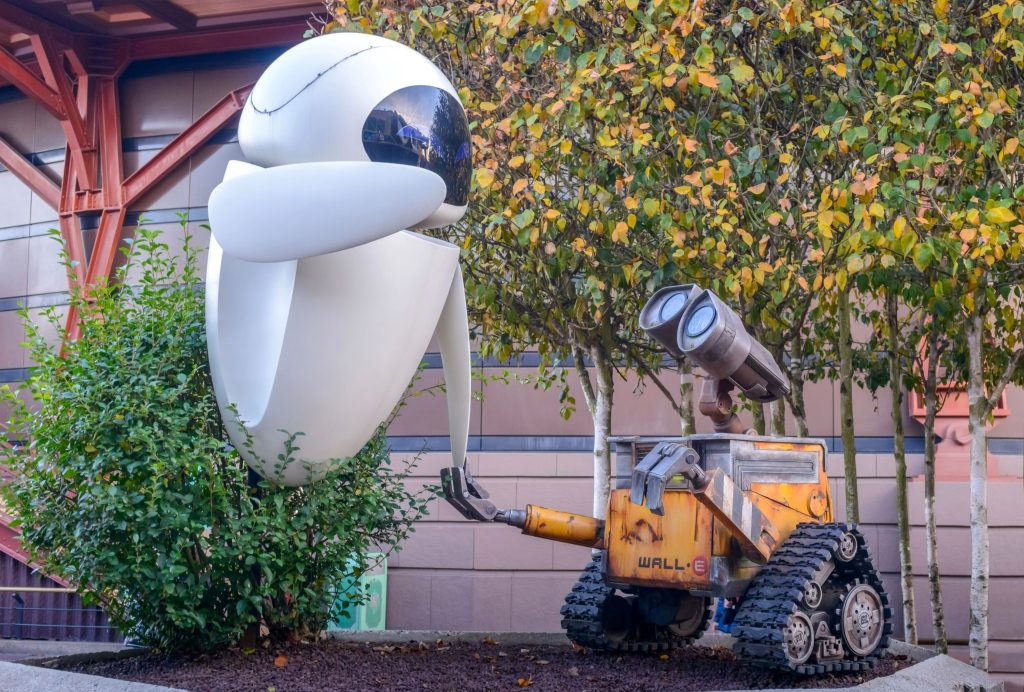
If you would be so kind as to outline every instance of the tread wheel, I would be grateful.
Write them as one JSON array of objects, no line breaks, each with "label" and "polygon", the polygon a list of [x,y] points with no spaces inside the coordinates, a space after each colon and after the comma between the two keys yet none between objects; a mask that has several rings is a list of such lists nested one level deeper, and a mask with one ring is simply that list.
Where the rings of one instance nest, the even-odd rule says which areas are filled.
[{"label": "tread wheel", "polygon": [[799,525],[759,572],[745,594],[737,612],[732,632],[737,639],[735,650],[745,659],[755,664],[802,674],[863,670],[871,667],[888,646],[892,627],[892,610],[863,538],[855,525],[842,523],[824,524],[803,523]]}]

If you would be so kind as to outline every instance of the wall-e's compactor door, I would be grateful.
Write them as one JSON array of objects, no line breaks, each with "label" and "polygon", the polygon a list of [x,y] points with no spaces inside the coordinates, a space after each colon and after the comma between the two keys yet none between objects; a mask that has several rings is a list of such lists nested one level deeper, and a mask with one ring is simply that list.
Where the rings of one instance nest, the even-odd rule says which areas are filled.
[{"label": "wall-e's compactor door", "polygon": [[[681,588],[711,596],[739,596],[774,549],[803,521],[831,521],[832,510],[824,464],[825,444],[820,440],[723,434],[689,436],[681,439],[616,438],[616,489],[612,491],[604,534],[608,552],[605,568],[607,581],[624,585]],[[674,475],[664,479],[666,465]],[[673,464],[673,456],[683,458]]]}]

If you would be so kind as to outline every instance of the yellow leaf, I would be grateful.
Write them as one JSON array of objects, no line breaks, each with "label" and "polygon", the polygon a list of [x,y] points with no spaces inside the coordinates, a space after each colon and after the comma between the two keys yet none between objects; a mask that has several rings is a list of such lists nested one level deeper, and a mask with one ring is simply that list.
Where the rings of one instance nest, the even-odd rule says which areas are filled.
[{"label": "yellow leaf", "polygon": [[944,54],[950,55],[956,52],[957,48],[956,44],[948,43],[940,43],[940,48]]},{"label": "yellow leaf", "polygon": [[967,211],[966,218],[967,222],[972,224],[976,224],[980,223],[980,213],[977,208],[972,208]]},{"label": "yellow leaf", "polygon": [[535,122],[535,123],[529,126],[528,131],[531,137],[538,139],[542,137],[544,129],[543,124],[539,122]]},{"label": "yellow leaf", "polygon": [[560,211],[556,209],[548,208],[544,213],[544,217],[547,219],[552,220],[560,216]]},{"label": "yellow leaf", "polygon": [[697,79],[700,84],[715,90],[719,87],[720,81],[714,76],[706,72],[700,71],[697,75]]},{"label": "yellow leaf", "polygon": [[479,186],[485,189],[490,188],[493,184],[496,176],[492,170],[485,168],[476,169],[476,179]]},{"label": "yellow leaf", "polygon": [[565,139],[559,144],[559,149],[562,154],[568,154],[572,149],[572,144],[571,140]]},{"label": "yellow leaf", "polygon": [[748,193],[755,195],[760,195],[765,191],[766,187],[766,183],[763,182],[756,185],[754,185],[748,188]]},{"label": "yellow leaf", "polygon": [[565,104],[563,100],[558,100],[549,107],[548,112],[552,115],[556,114],[563,108]]},{"label": "yellow leaf", "polygon": [[880,218],[884,217],[885,209],[880,203],[875,202],[870,205],[868,210],[870,215],[875,217]]},{"label": "yellow leaf", "polygon": [[773,212],[769,214],[766,220],[773,227],[778,225],[782,220],[782,216],[777,212]]},{"label": "yellow leaf", "polygon": [[745,83],[754,78],[754,69],[745,63],[740,63],[733,66],[730,72],[731,75],[734,80],[739,83]]},{"label": "yellow leaf", "polygon": [[847,75],[847,70],[846,65],[842,63],[832,64],[827,67],[840,77],[844,79]]},{"label": "yellow leaf", "polygon": [[579,212],[582,216],[587,216],[589,213],[591,207],[590,204],[587,200],[583,200],[579,202],[578,208]]},{"label": "yellow leaf", "polygon": [[989,222],[997,224],[1009,223],[1016,220],[1016,216],[1008,209],[1004,207],[993,207],[985,211],[985,217]]},{"label": "yellow leaf", "polygon": [[513,169],[517,168],[523,164],[525,160],[522,155],[517,155],[510,159],[508,162],[509,167],[513,168]]},{"label": "yellow leaf", "polygon": [[831,237],[831,228],[835,213],[829,210],[820,212],[817,217],[817,226],[819,230],[828,237]]},{"label": "yellow leaf", "polygon": [[671,112],[675,109],[675,102],[671,98],[666,96],[662,100],[663,105],[665,109]]},{"label": "yellow leaf", "polygon": [[969,244],[973,242],[977,235],[977,228],[973,227],[964,227],[959,234],[962,241]]},{"label": "yellow leaf", "polygon": [[512,190],[512,194],[516,195],[520,193],[525,190],[528,185],[528,180],[525,178],[519,178],[514,184]]},{"label": "yellow leaf", "polygon": [[1002,155],[1010,155],[1014,154],[1017,150],[1019,146],[1019,138],[1009,138],[1004,144],[1002,151]]},{"label": "yellow leaf", "polygon": [[628,226],[624,221],[619,221],[616,225],[611,234],[611,238],[613,242],[624,242],[628,234]]},{"label": "yellow leaf", "polygon": [[638,208],[639,204],[638,200],[631,196],[627,196],[624,201],[624,204],[627,209],[632,210]]},{"label": "yellow leaf", "polygon": [[896,218],[893,224],[893,232],[896,239],[900,239],[905,231],[907,224],[906,219],[901,215]]},{"label": "yellow leaf", "polygon": [[780,154],[779,159],[780,163],[785,164],[790,164],[793,160],[793,155],[787,152],[783,152],[785,153]]},{"label": "yellow leaf", "polygon": [[480,110],[485,111],[483,112],[488,112],[496,110],[497,106],[496,104],[489,102],[481,102],[479,105]]},{"label": "yellow leaf", "polygon": [[697,186],[702,186],[701,173],[698,171],[696,171],[683,177],[684,180],[692,185]]}]

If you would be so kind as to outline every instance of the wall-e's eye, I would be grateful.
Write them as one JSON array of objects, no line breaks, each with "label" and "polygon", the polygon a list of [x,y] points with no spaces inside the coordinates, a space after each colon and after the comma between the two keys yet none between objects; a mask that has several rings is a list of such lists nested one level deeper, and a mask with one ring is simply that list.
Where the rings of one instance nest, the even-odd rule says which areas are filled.
[{"label": "wall-e's eye", "polygon": [[380,102],[367,117],[362,130],[363,147],[371,161],[417,166],[432,171],[442,178],[447,188],[446,203],[457,206],[467,205],[472,169],[469,132],[465,113],[457,98],[442,89],[426,86],[411,86],[396,91]]}]

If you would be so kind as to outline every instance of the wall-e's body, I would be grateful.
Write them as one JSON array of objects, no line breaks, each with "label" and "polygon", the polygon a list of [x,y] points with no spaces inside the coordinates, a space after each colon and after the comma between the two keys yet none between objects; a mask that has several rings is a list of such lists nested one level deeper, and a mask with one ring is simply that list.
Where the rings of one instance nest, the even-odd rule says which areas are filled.
[{"label": "wall-e's body", "polygon": [[691,285],[665,288],[654,295],[642,312],[639,325],[676,357],[687,357],[707,373],[699,408],[713,423],[717,433],[668,439],[616,438],[616,488],[611,492],[605,520],[529,505],[524,509],[499,510],[463,466],[441,470],[446,499],[469,519],[508,523],[533,536],[595,548],[595,556],[564,601],[562,624],[572,642],[597,650],[651,651],[691,643],[708,627],[714,597],[726,603],[723,623],[732,625],[736,651],[747,661],[804,674],[866,669],[888,647],[892,612],[863,537],[853,524],[833,523],[833,507],[824,466],[826,447],[820,439],[749,435],[734,411],[729,391],[738,387],[749,398],[765,404],[790,392],[785,377],[766,349],[747,333],[739,317],[713,293]]}]

